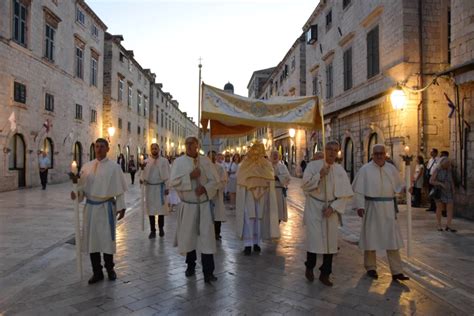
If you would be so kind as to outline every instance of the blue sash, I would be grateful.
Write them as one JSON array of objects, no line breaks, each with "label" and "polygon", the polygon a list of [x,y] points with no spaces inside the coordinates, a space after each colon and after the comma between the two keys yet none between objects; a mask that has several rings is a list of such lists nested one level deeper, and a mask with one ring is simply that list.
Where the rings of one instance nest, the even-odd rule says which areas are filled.
[{"label": "blue sash", "polygon": [[111,232],[111,235],[112,241],[115,241],[115,237],[116,231],[114,214],[113,209],[113,205],[116,199],[112,198],[104,201],[95,201],[88,199],[86,199],[86,204],[95,205],[100,205],[106,203],[107,203],[107,207],[109,223]]},{"label": "blue sash", "polygon": [[165,184],[164,182],[158,183],[148,183],[147,181],[146,185],[160,185],[160,189],[161,203],[163,206],[165,203],[165,197],[164,199],[165,193]]}]

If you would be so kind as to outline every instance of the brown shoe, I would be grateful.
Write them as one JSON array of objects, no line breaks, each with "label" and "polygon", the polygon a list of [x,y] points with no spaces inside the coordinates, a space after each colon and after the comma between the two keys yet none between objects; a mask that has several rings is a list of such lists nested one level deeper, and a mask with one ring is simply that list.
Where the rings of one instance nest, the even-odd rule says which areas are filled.
[{"label": "brown shoe", "polygon": [[305,276],[309,282],[313,282],[314,280],[314,276],[313,269],[306,268]]},{"label": "brown shoe", "polygon": [[330,281],[329,276],[329,275],[324,274],[320,274],[319,279],[320,282],[329,287],[332,287],[333,285],[334,284]]},{"label": "brown shoe", "polygon": [[406,276],[402,273],[399,274],[393,275],[392,276],[392,280],[395,281],[405,281],[410,280],[410,278]]}]

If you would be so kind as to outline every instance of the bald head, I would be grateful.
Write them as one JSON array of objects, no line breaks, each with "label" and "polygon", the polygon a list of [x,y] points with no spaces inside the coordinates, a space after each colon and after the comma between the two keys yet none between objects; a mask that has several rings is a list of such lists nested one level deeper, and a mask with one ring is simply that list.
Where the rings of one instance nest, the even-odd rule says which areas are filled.
[{"label": "bald head", "polygon": [[372,151],[372,157],[374,162],[381,167],[382,166],[385,164],[386,158],[386,150],[384,145],[382,144],[377,144],[373,146]]}]

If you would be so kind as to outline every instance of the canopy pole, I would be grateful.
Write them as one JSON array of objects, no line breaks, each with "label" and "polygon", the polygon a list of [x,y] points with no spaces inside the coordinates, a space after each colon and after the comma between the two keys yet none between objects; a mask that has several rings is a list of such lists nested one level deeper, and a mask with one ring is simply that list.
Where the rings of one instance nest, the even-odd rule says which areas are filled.
[{"label": "canopy pole", "polygon": [[200,128],[201,122],[201,115],[202,107],[201,109],[202,95],[201,73],[202,67],[202,62],[201,64],[202,58],[199,58],[199,62],[198,66],[199,70],[199,82],[198,101],[198,120],[197,124],[198,128],[198,137],[202,145],[203,138],[202,140],[201,126]]}]

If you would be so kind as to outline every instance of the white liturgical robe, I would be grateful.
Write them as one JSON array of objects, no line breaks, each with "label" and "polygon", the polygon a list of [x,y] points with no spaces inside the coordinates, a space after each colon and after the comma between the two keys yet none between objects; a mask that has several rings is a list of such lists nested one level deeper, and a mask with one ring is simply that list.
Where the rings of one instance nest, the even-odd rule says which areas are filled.
[{"label": "white liturgical robe", "polygon": [[148,215],[168,215],[169,211],[168,204],[166,200],[165,191],[168,187],[170,168],[168,160],[162,157],[155,159],[152,157],[146,158],[146,165],[141,175],[141,179],[144,181],[145,187],[145,204]]},{"label": "white liturgical robe", "polygon": [[[329,173],[323,178],[320,177],[320,171],[326,162],[322,159],[308,163],[303,176],[303,183],[302,188],[306,196],[303,221],[306,229],[306,243],[308,252],[323,254],[333,254],[338,252],[338,236],[339,216],[344,213],[348,202],[352,199],[353,193],[347,174],[340,164],[332,164],[329,169]],[[326,205],[326,199],[329,205],[335,212],[328,217],[324,217],[323,212]]]},{"label": "white liturgical robe", "polygon": [[275,180],[275,187],[276,197],[278,208],[278,212],[279,220],[286,222],[288,219],[288,213],[286,197],[286,191],[290,181],[291,177],[287,168],[284,164],[279,162],[273,165],[274,173],[278,180]]},{"label": "white liturgical robe", "polygon": [[398,170],[391,163],[385,163],[382,167],[378,166],[375,162],[371,161],[363,166],[357,174],[353,182],[353,188],[355,195],[355,208],[365,210],[359,243],[359,247],[363,250],[394,250],[403,248],[403,241],[399,226],[396,218],[395,199],[395,194],[401,192],[403,188],[403,184],[400,178]]},{"label": "white liturgical robe", "polygon": [[[185,155],[176,159],[172,165],[169,186],[175,189],[181,201],[178,207],[177,216],[177,229],[175,243],[178,247],[179,253],[184,254],[193,250],[197,250],[205,254],[213,254],[216,250],[216,245],[214,227],[214,221],[210,207],[210,200],[216,195],[219,185],[220,180],[216,170],[211,160],[203,156],[199,156],[195,159],[189,156]],[[206,189],[207,193],[198,197],[194,191],[198,186],[198,182]],[[190,174],[196,167],[200,167],[201,175],[198,179],[191,179]]]},{"label": "white liturgical robe", "polygon": [[78,183],[79,199],[80,201],[86,198],[86,204],[84,208],[83,227],[83,251],[89,253],[101,252],[113,255],[116,251],[116,212],[126,208],[124,194],[127,189],[126,181],[123,172],[118,164],[105,158],[100,161],[96,159],[87,163],[82,167]]},{"label": "white liturgical robe", "polygon": [[227,220],[226,213],[225,214],[224,193],[225,187],[227,183],[228,178],[227,173],[224,166],[219,163],[214,163],[219,179],[218,190],[215,196],[212,200],[213,204],[213,209],[214,221],[219,221],[223,222]]}]

